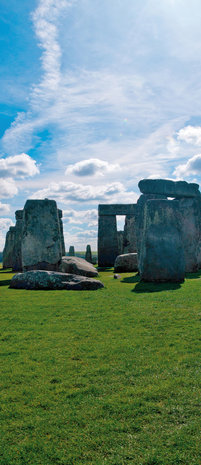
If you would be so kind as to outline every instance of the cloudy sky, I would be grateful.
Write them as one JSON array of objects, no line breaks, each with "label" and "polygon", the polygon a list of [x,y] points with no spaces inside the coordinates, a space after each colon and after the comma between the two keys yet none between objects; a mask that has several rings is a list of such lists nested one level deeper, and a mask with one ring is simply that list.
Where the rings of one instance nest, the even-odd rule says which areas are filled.
[{"label": "cloudy sky", "polygon": [[83,250],[89,242],[96,251],[97,223],[97,207],[99,203],[134,203],[139,195],[138,180],[148,177],[164,177],[201,183],[201,0],[94,0],[1,0],[0,5],[0,43],[1,63],[0,84],[1,88],[0,129],[0,250],[3,249],[6,231],[15,221],[15,209],[22,209],[27,198],[53,198],[63,211],[66,246],[75,245],[77,250]]}]

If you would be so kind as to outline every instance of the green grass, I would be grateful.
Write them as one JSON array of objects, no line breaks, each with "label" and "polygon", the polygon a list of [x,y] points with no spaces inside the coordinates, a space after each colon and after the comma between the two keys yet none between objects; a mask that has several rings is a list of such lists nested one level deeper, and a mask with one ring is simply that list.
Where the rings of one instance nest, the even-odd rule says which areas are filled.
[{"label": "green grass", "polygon": [[139,283],[138,277],[132,274],[121,274],[121,280],[114,280],[112,270],[99,273],[106,288],[96,291],[29,291],[8,289],[8,285],[12,274],[1,269],[0,274],[1,359],[0,410],[1,422],[0,465],[171,465],[201,465],[200,444],[200,394],[199,390],[201,299],[201,274],[189,275],[183,285],[165,284],[156,285]]}]

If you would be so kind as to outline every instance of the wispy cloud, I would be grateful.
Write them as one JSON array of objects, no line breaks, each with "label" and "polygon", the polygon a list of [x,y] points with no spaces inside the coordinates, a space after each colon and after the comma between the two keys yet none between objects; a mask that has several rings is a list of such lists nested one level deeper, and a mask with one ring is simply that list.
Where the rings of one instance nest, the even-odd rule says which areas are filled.
[{"label": "wispy cloud", "polygon": [[5,204],[0,202],[0,215],[4,215],[3,216],[8,214],[10,211],[10,206],[9,204]]},{"label": "wispy cloud", "polygon": [[0,183],[0,198],[11,198],[15,196],[18,192],[18,189],[16,185],[14,180],[11,178],[5,178],[7,179],[2,179]]}]

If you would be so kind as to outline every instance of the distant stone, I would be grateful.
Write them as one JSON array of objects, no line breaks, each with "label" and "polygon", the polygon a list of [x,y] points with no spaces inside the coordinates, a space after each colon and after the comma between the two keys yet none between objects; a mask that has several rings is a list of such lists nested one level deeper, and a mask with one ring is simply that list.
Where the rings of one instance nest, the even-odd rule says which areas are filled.
[{"label": "distant stone", "polygon": [[62,257],[61,268],[60,266],[60,271],[64,273],[68,273],[85,276],[90,277],[96,277],[98,276],[98,272],[94,266],[90,263],[86,261],[86,260],[79,257],[72,257],[64,256],[66,257]]},{"label": "distant stone", "polygon": [[175,181],[163,179],[144,179],[139,182],[138,186],[140,190],[143,194],[157,194],[164,195],[168,197],[178,198],[187,197],[196,197],[200,195],[199,189],[199,185],[195,183],[188,183],[185,181]]},{"label": "distant stone", "polygon": [[23,271],[35,270],[39,269],[44,270],[52,270],[57,271],[60,265],[62,256],[61,237],[59,218],[56,202],[53,200],[44,199],[46,200],[27,200],[24,207],[23,224],[22,255],[22,263]]},{"label": "distant stone", "polygon": [[74,246],[70,246],[69,249],[68,257],[69,256],[75,256],[75,251]]},{"label": "distant stone", "polygon": [[86,250],[85,256],[85,260],[90,263],[92,263],[92,257],[91,246],[89,245],[87,245]]},{"label": "distant stone", "polygon": [[185,265],[183,241],[181,227],[181,215],[179,206],[180,202],[178,201],[164,200],[148,200],[145,205],[144,224],[144,228],[141,247],[141,251],[138,263],[141,280],[152,282],[166,282],[164,281],[181,282],[184,280],[185,270]]},{"label": "distant stone", "polygon": [[3,267],[4,269],[8,268],[12,268],[13,264],[13,258],[14,244],[15,240],[16,228],[12,226],[9,229],[9,230],[6,235],[6,237],[5,246],[3,252]]},{"label": "distant stone", "polygon": [[18,289],[37,290],[95,290],[105,287],[101,281],[89,278],[83,276],[79,276],[71,274],[67,274],[58,272],[41,270],[34,270],[23,273],[19,273],[14,276],[13,277],[10,284],[10,288]]},{"label": "distant stone", "polygon": [[130,254],[125,254],[117,256],[114,265],[114,271],[117,272],[133,272],[138,271],[137,253],[128,253]]},{"label": "distant stone", "polygon": [[13,271],[22,271],[22,243],[23,223],[23,210],[17,210],[15,213],[16,220],[15,231],[14,247],[13,254],[13,262],[12,267]]},{"label": "distant stone", "polygon": [[61,209],[58,209],[59,222],[60,230],[60,238],[61,242],[62,256],[65,256],[65,244],[64,240],[63,225],[62,218],[63,214]]},{"label": "distant stone", "polygon": [[119,274],[115,273],[114,275],[114,279],[120,279],[121,277]]}]

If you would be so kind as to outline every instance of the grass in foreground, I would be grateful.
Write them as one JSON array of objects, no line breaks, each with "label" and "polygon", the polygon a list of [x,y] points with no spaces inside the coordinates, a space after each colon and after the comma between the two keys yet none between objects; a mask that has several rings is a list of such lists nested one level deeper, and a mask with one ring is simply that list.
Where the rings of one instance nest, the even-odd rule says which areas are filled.
[{"label": "grass in foreground", "polygon": [[1,401],[0,405],[1,423],[0,465],[128,465],[199,465],[201,461],[199,445],[200,434],[199,405],[199,380],[201,301],[201,282],[199,273],[191,276],[182,285],[166,284],[155,285],[139,283],[138,277],[131,274],[121,274],[121,280],[114,280],[112,270],[100,272],[100,278],[105,284],[105,289],[97,291],[29,291],[8,289],[8,283],[13,274],[0,270],[1,364]]}]

